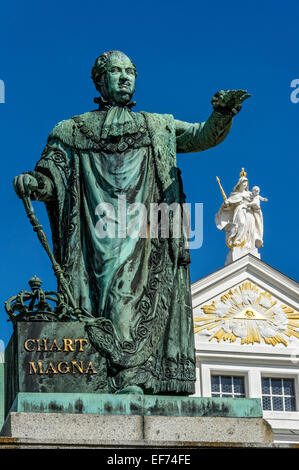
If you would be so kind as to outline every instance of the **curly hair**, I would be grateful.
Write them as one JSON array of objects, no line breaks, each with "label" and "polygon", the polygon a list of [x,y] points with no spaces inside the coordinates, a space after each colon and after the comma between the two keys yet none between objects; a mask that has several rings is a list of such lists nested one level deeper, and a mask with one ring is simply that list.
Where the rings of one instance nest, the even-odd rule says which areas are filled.
[{"label": "curly hair", "polygon": [[[127,55],[120,51],[115,50],[111,50],[111,51],[106,52],[99,56],[96,60],[92,69],[91,76],[97,90],[101,93],[104,83],[106,75],[107,67],[111,56],[115,54],[116,55],[120,55],[124,56]],[[130,59],[135,72],[135,77],[137,77],[137,73],[135,64],[134,64],[130,58],[128,59]]]}]

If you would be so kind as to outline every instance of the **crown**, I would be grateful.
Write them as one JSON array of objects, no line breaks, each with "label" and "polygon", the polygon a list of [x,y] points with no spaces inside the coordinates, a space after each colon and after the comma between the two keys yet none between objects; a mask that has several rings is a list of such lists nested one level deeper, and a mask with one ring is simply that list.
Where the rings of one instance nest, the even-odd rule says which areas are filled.
[{"label": "crown", "polygon": [[244,170],[244,168],[242,168],[242,171],[240,173],[240,177],[246,177],[247,175],[247,174]]},{"label": "crown", "polygon": [[18,321],[68,321],[71,317],[71,310],[63,293],[51,291],[44,292],[41,288],[42,281],[35,275],[28,281],[32,292],[23,290],[16,295],[9,298],[5,303],[5,310],[13,324]]}]

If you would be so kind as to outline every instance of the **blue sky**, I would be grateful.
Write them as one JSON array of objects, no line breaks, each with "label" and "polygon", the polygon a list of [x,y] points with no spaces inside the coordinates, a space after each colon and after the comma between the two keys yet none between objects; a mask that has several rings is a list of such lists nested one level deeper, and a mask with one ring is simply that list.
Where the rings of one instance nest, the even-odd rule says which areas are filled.
[{"label": "blue sky", "polygon": [[[230,135],[219,147],[198,154],[178,155],[178,164],[182,171],[187,202],[202,202],[204,206],[203,248],[192,252],[191,277],[193,282],[222,267],[226,256],[224,234],[216,229],[213,218],[223,200],[214,176],[219,175],[225,191],[229,194],[238,178],[242,166],[246,168],[250,185],[260,185],[262,195],[270,199],[263,206],[265,232],[262,259],[288,276],[298,279],[298,127],[299,105],[291,102],[291,80],[299,78],[298,59],[298,29],[299,5],[297,1],[221,1],[181,0],[121,1],[107,2],[88,0],[84,2],[56,0],[49,2],[12,0],[1,4],[0,57],[0,78],[5,84],[5,104],[0,104],[1,200],[2,229],[0,235],[1,257],[0,286],[0,303],[27,287],[27,280],[36,273],[42,280],[46,290],[55,289],[56,285],[49,262],[30,226],[21,203],[13,192],[12,182],[14,175],[33,169],[46,142],[47,135],[58,121],[94,109],[93,99],[96,95],[90,76],[90,71],[96,57],[106,50],[117,49],[126,52],[137,66],[138,74],[135,98],[137,102],[136,110],[171,114],[184,121],[197,122],[206,120],[212,110],[210,100],[218,89],[246,88],[252,95],[236,118]],[[3,308],[0,318],[0,337],[7,343],[12,331]],[[46,231],[50,233],[44,208],[41,203],[35,203],[35,209]]]}]

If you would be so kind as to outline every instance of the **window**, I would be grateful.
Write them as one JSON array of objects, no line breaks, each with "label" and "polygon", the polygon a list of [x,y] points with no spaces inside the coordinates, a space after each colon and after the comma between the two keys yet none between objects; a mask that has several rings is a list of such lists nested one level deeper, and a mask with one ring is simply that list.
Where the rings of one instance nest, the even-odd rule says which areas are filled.
[{"label": "window", "polygon": [[278,411],[296,411],[295,390],[294,383],[294,379],[278,378],[262,378],[262,396],[263,410]]},{"label": "window", "polygon": [[244,398],[245,396],[244,377],[236,376],[228,376],[212,375],[211,378],[211,383],[212,397],[223,397]]}]

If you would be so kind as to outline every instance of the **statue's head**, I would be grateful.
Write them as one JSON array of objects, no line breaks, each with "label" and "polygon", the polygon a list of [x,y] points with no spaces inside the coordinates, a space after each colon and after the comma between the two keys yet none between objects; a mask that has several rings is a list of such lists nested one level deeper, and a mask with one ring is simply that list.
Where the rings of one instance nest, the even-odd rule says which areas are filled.
[{"label": "statue's head", "polygon": [[135,80],[137,75],[136,68],[128,56],[119,51],[110,51],[104,53],[96,59],[95,63],[92,69],[92,78],[97,89],[101,94],[104,100],[114,104],[124,105],[128,103],[131,99],[135,90]]},{"label": "statue's head", "polygon": [[234,187],[233,192],[239,192],[248,191],[248,180],[245,176],[241,176],[236,186]]},{"label": "statue's head", "polygon": [[259,195],[260,191],[260,188],[258,186],[254,186],[252,189],[252,192],[254,196],[255,196]]}]

